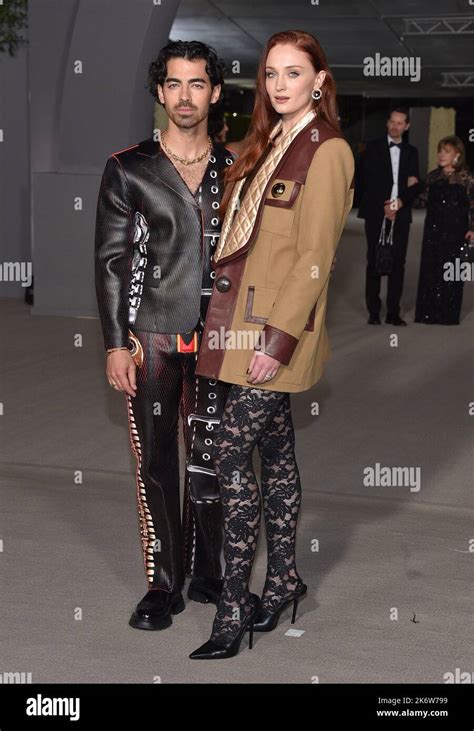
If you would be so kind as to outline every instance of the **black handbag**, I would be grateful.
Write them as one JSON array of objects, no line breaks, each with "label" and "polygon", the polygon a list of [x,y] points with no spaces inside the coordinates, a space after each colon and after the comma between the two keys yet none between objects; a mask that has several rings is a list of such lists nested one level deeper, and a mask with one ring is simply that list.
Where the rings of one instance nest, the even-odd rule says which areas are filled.
[{"label": "black handbag", "polygon": [[[391,222],[384,216],[376,250],[376,270],[379,275],[385,275],[391,273],[393,266],[393,234],[394,222]],[[387,222],[390,223],[390,227],[387,233]]]}]

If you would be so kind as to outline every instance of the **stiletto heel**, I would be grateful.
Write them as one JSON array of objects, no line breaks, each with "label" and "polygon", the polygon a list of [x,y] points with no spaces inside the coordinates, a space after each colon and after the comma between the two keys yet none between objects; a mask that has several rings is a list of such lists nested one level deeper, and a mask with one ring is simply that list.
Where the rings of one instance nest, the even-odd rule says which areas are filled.
[{"label": "stiletto heel", "polygon": [[249,628],[249,649],[252,649],[253,645],[253,630],[254,620],[252,617]]},{"label": "stiletto heel", "polygon": [[298,604],[301,597],[303,597],[307,592],[307,587],[303,582],[293,595],[282,602],[276,609],[268,611],[261,609],[253,624],[253,630],[257,632],[268,632],[273,630],[277,625],[280,617],[284,610],[293,602],[293,609],[291,623],[295,623]]},{"label": "stiletto heel", "polygon": [[299,600],[299,597],[298,597],[294,599],[293,606],[293,612],[291,622],[293,624],[295,623],[297,608]]}]

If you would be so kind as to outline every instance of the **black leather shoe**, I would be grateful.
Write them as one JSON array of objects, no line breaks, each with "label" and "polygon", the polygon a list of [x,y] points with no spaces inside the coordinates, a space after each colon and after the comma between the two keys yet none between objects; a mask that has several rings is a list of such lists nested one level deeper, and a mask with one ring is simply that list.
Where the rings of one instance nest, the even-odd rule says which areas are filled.
[{"label": "black leather shoe", "polygon": [[181,592],[169,592],[159,589],[151,589],[147,593],[137,605],[129,621],[129,625],[135,628],[149,630],[160,630],[169,627],[172,623],[172,614],[177,614],[181,612],[185,609],[185,604]]},{"label": "black leather shoe", "polygon": [[370,315],[368,319],[368,324],[381,324],[380,317],[377,315]]},{"label": "black leather shoe", "polygon": [[217,606],[219,602],[222,590],[223,583],[223,579],[217,579],[209,577],[193,577],[188,588],[187,597],[192,600],[201,603],[213,603]]},{"label": "black leather shoe", "polygon": [[303,583],[294,593],[292,596],[285,600],[272,612],[261,609],[255,619],[253,627],[254,631],[263,632],[268,632],[273,630],[277,625],[280,617],[284,610],[293,602],[293,612],[291,622],[293,624],[295,623],[296,615],[299,599],[307,593],[307,586]]},{"label": "black leather shoe", "polygon": [[246,616],[238,633],[230,645],[226,646],[210,640],[205,643],[200,647],[188,656],[192,659],[221,659],[233,657],[238,654],[242,638],[247,630],[249,631],[249,649],[253,648],[253,622],[259,610],[260,604],[260,598],[255,594],[250,593],[250,600],[254,606],[250,613]]},{"label": "black leather shoe", "polygon": [[397,326],[405,326],[408,324],[403,319],[398,316],[392,317],[394,316],[388,316],[388,314],[384,322],[387,324],[391,324]]}]

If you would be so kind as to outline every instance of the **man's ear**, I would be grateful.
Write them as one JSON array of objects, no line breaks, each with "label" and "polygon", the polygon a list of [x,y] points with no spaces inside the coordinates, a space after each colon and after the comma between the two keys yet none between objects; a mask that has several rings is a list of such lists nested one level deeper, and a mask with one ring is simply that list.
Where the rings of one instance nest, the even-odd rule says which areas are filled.
[{"label": "man's ear", "polygon": [[160,84],[157,84],[157,91],[158,97],[161,103],[164,105],[164,101],[163,88]]},{"label": "man's ear", "polygon": [[410,123],[409,121],[406,125],[405,131],[407,131],[410,127]]},{"label": "man's ear", "polygon": [[217,102],[220,96],[221,90],[221,84],[217,84],[213,89],[210,102],[211,103],[213,104]]}]

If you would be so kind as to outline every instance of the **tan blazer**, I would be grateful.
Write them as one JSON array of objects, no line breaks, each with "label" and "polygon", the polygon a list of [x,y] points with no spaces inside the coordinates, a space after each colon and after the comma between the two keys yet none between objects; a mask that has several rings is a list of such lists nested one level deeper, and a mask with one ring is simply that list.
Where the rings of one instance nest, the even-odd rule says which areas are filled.
[{"label": "tan blazer", "polygon": [[[262,389],[291,392],[308,390],[321,376],[330,351],[325,319],[331,265],[353,198],[354,159],[349,144],[318,119],[313,121],[298,133],[276,168],[258,204],[258,211],[252,233],[244,247],[213,264],[216,275],[200,346],[196,369],[196,374],[250,387],[246,374],[255,346],[282,362],[275,377],[255,386]],[[314,130],[316,126],[319,140],[315,143]]]}]

